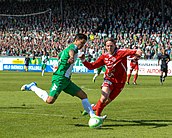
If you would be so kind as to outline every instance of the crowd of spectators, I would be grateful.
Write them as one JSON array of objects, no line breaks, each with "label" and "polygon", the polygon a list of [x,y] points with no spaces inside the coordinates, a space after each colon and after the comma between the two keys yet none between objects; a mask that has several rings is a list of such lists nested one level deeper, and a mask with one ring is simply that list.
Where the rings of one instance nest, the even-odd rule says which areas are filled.
[{"label": "crowd of spectators", "polygon": [[118,48],[132,48],[136,46],[144,51],[143,58],[148,59],[156,59],[160,48],[165,47],[172,58],[172,1],[168,0],[163,0],[164,4],[162,7],[161,0],[145,0],[147,1],[139,0],[63,0],[61,4],[61,0],[34,0],[16,1],[0,0],[0,56],[24,56],[28,54],[31,56],[42,56],[43,51],[47,51],[51,57],[56,57],[60,51],[64,49],[67,45],[73,41],[73,38],[76,33],[86,33],[89,39],[85,49],[82,50],[89,56],[96,57],[104,47],[104,41],[106,37],[112,37],[116,38]]}]

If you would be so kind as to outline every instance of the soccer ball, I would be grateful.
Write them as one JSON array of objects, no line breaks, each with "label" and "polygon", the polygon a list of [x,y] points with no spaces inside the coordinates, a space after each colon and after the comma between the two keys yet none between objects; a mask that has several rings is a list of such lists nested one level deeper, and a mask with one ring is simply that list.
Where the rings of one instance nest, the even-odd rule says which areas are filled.
[{"label": "soccer ball", "polygon": [[102,126],[103,122],[103,120],[97,117],[91,117],[89,120],[88,124],[90,128],[100,128]]}]

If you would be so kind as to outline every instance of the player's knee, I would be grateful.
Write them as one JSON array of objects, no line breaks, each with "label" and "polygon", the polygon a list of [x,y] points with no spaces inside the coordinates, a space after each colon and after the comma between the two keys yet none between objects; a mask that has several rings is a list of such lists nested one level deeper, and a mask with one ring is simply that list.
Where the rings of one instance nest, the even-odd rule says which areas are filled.
[{"label": "player's knee", "polygon": [[101,100],[103,103],[106,102],[109,97],[109,93],[102,91]]},{"label": "player's knee", "polygon": [[82,90],[76,93],[78,94],[76,96],[80,98],[80,99],[84,99],[87,98],[87,94],[83,91]]},{"label": "player's knee", "polygon": [[49,104],[53,104],[55,102],[53,101],[47,100],[46,103]]},{"label": "player's knee", "polygon": [[103,104],[104,103],[106,102],[108,98],[103,96],[100,98],[100,100]]},{"label": "player's knee", "polygon": [[46,101],[46,103],[51,104],[53,104],[55,102],[55,98],[52,97],[48,97]]}]

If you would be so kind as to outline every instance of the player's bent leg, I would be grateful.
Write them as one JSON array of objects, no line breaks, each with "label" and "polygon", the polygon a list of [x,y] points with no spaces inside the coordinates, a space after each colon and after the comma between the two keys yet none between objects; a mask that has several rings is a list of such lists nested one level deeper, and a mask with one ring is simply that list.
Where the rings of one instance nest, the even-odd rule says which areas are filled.
[{"label": "player's bent leg", "polygon": [[25,90],[30,91],[31,91],[31,87],[33,86],[37,86],[37,83],[35,82],[33,82],[29,84],[25,84],[21,87],[21,91],[27,91]]},{"label": "player's bent leg", "polygon": [[48,98],[48,93],[44,90],[40,89],[42,88],[37,87],[37,86],[36,82],[31,82],[33,83],[23,85],[21,88],[22,91],[29,90],[27,91],[32,91],[40,98],[41,98],[45,103]]},{"label": "player's bent leg", "polygon": [[68,87],[63,90],[65,92],[73,96],[75,96],[81,99],[82,104],[84,109],[90,116],[91,117],[95,116],[95,115],[94,111],[93,111],[90,103],[87,97],[87,95],[82,89],[72,82],[71,81],[68,85]]},{"label": "player's bent leg", "polygon": [[[93,110],[92,111],[92,107],[87,97],[87,95],[84,91],[80,90],[81,91],[77,92],[77,97],[78,97],[82,100],[82,104],[84,108],[84,109],[90,116],[91,117],[95,117],[96,116]],[[107,117],[105,116],[104,116],[99,117],[103,120]]]},{"label": "player's bent leg", "polygon": [[76,95],[78,98],[83,99],[87,98],[87,94],[83,91],[81,90],[77,92]]},{"label": "player's bent leg", "polygon": [[101,102],[105,103],[109,97],[109,96],[111,92],[109,88],[110,87],[102,87],[102,92],[100,100]]},{"label": "player's bent leg", "polygon": [[106,102],[108,98],[109,100],[109,96],[111,92],[109,88],[110,87],[102,87],[102,92],[101,97],[96,104],[96,115],[99,116],[100,116],[103,110],[106,105]]},{"label": "player's bent leg", "polygon": [[109,97],[109,98],[112,102],[122,91],[125,85],[124,83],[122,84],[116,84],[114,88]]},{"label": "player's bent leg", "polygon": [[46,99],[46,103],[51,104],[53,104],[56,100],[58,98],[51,97],[53,96],[48,96],[47,101]]},{"label": "player's bent leg", "polygon": [[[82,116],[88,115],[87,111],[85,110],[83,111],[81,111]],[[94,112],[95,110],[93,108],[95,105],[93,104],[91,104],[92,109],[93,109]]]},{"label": "player's bent leg", "polygon": [[[110,92],[110,94],[106,100],[106,102],[104,98],[103,100],[103,96],[105,95],[102,95],[100,100],[98,101],[96,105],[97,107],[96,111],[96,115],[100,116],[104,108],[112,101],[118,96],[124,87],[125,86],[125,82],[124,84],[120,84],[114,85],[114,87],[113,91]],[[104,91],[107,89],[103,89]]]}]

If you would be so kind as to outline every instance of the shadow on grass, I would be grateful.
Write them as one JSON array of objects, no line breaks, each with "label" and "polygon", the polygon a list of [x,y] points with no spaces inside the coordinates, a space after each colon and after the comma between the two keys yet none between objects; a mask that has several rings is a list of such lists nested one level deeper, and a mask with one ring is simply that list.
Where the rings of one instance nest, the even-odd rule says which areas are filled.
[{"label": "shadow on grass", "polygon": [[0,109],[34,109],[34,107],[29,107],[23,106],[19,106],[17,107],[0,107]]},{"label": "shadow on grass", "polygon": [[107,124],[107,125],[105,124],[102,126],[107,127],[115,127],[130,126],[152,126],[154,128],[162,127],[166,127],[170,125],[172,125],[172,120],[118,120],[110,119],[106,119],[107,122],[115,122],[115,124]]},{"label": "shadow on grass", "polygon": [[[100,129],[113,129],[113,127],[118,127],[133,126],[151,126],[153,128],[166,127],[172,125],[172,120],[118,120],[110,119],[106,119],[104,123],[102,128]],[[80,127],[88,127],[88,125],[84,124],[74,124],[75,126]]]}]

